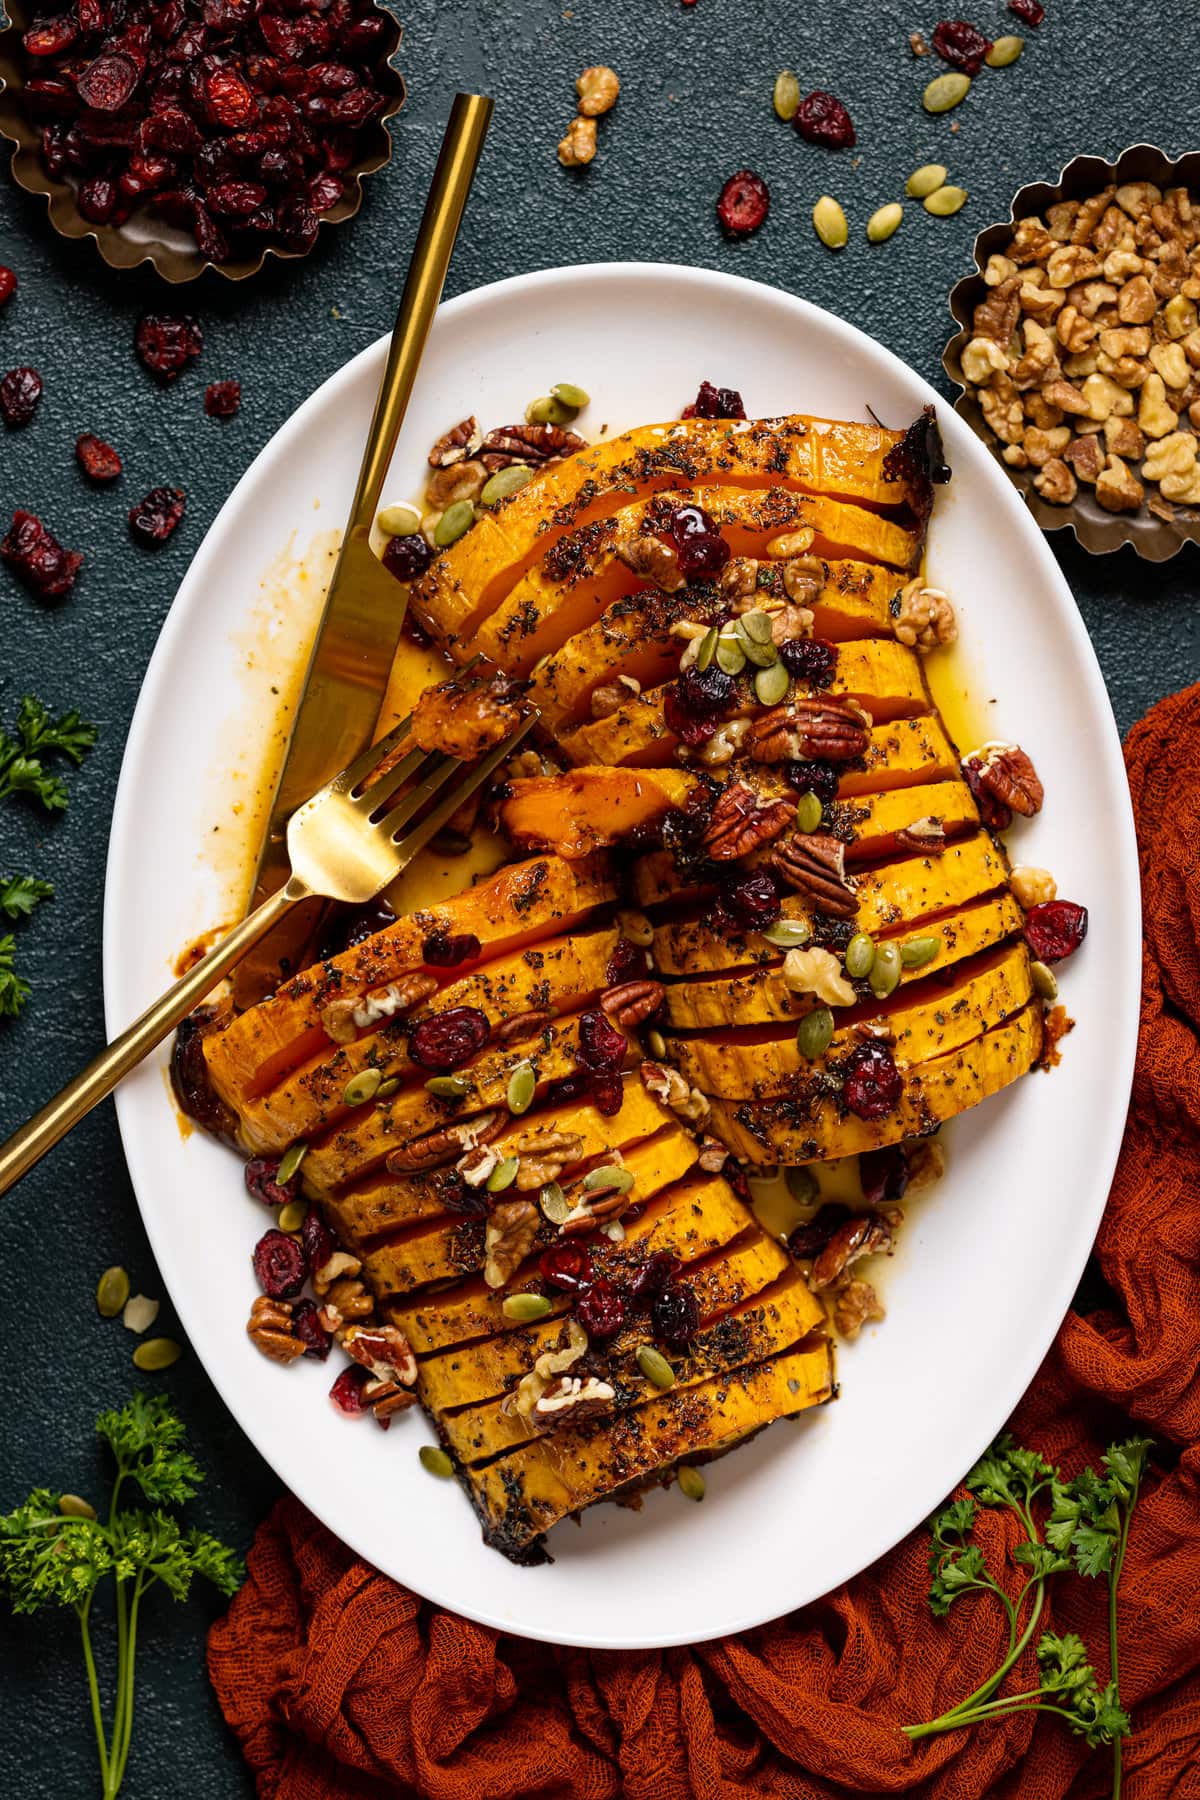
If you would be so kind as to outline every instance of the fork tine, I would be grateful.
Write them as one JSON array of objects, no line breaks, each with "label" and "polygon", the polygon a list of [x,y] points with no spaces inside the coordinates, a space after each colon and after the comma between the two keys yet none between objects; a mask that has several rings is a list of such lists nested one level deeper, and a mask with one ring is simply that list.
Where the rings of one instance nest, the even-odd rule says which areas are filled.
[{"label": "fork tine", "polygon": [[358,792],[350,790],[348,797],[352,805],[368,816],[379,811],[384,804],[397,793],[402,786],[421,771],[433,754],[419,748],[414,748],[389,770]]},{"label": "fork tine", "polygon": [[391,752],[405,740],[411,728],[412,718],[411,713],[396,725],[386,736],[367,748],[329,783],[330,790],[341,792],[350,792],[369,776]]},{"label": "fork tine", "polygon": [[[418,784],[408,789],[393,810],[378,818],[374,816],[389,796],[384,793],[374,808],[365,808],[371,817],[372,826],[384,835],[392,835],[424,806],[455,773],[463,769],[465,765],[457,758],[438,752],[430,752],[422,764],[422,778]],[[369,800],[374,790],[369,790],[363,800]]]},{"label": "fork tine", "polygon": [[[493,748],[483,760],[469,768],[463,781],[454,785],[453,789],[397,843],[398,870],[402,870],[442,827],[454,812],[511,753],[536,723],[538,715],[535,709],[527,715],[507,738]],[[399,807],[377,823],[376,830],[393,837],[405,819],[396,819],[403,809]]]}]

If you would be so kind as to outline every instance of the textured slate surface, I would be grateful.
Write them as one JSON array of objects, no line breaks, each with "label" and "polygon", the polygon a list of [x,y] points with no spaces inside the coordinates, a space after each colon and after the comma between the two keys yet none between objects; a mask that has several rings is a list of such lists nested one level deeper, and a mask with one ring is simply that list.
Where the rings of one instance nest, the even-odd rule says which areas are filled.
[{"label": "textured slate surface", "polygon": [[[19,272],[21,293],[0,317],[0,368],[31,362],[43,373],[47,394],[29,431],[0,434],[0,506],[32,505],[89,563],[73,599],[43,610],[0,572],[0,714],[7,720],[27,689],[98,721],[101,743],[73,785],[71,811],[55,823],[8,806],[0,816],[0,869],[30,868],[54,880],[58,897],[22,936],[22,955],[36,998],[19,1024],[0,1026],[0,1134],[14,1126],[101,1042],[100,937],[107,824],[129,718],[155,635],[189,559],[234,480],[310,390],[388,325],[452,89],[477,83],[498,99],[495,124],[450,280],[451,292],[536,267],[594,259],[668,260],[728,269],[802,293],[873,333],[937,384],[948,323],[943,297],[968,264],[973,234],[1005,211],[1014,189],[1086,149],[1110,156],[1139,139],[1178,153],[1193,99],[1187,58],[1120,57],[1150,9],[1048,0],[1051,16],[1014,70],[985,74],[957,114],[933,121],[919,111],[918,92],[939,65],[910,58],[907,33],[939,17],[889,0],[857,13],[824,0],[797,9],[781,0],[702,0],[689,12],[672,0],[584,0],[567,12],[525,0],[412,0],[400,62],[411,84],[392,165],[371,183],[362,216],[323,239],[309,261],[234,288],[214,279],[186,296],[208,332],[204,356],[169,393],[158,390],[131,355],[133,322],[146,305],[173,303],[150,274],[113,275],[90,250],[49,236],[37,203],[0,182],[0,258]],[[111,1107],[104,1108],[4,1203],[8,1301],[0,1310],[6,1405],[1,1507],[38,1482],[95,1492],[99,1471],[91,1420],[133,1386],[127,1334],[96,1319],[91,1300],[98,1271],[119,1260],[146,1292],[161,1293],[126,1177]],[[203,1596],[186,1607],[147,1606],[135,1737],[126,1788],[131,1800],[188,1794],[206,1800],[248,1795],[252,1786],[207,1688],[202,1635],[215,1607]],[[1127,552],[1098,563],[1061,534],[1052,541],[1093,635],[1123,730],[1157,697],[1198,674],[1195,553],[1149,569]],[[93,1793],[96,1785],[73,1618],[0,1623],[0,1750],[12,1799]],[[186,1415],[211,1481],[196,1514],[244,1546],[278,1486],[218,1402],[193,1357],[162,1379]],[[784,64],[846,98],[860,131],[854,159],[807,147],[772,116],[769,89]],[[625,83],[618,111],[601,125],[601,155],[584,177],[559,170],[553,148],[570,115],[574,74],[594,59],[613,63]],[[864,220],[924,160],[945,161],[972,197],[956,220],[934,221],[913,208],[889,246],[868,248]],[[724,177],[748,164],[773,187],[773,215],[755,240],[731,247],[716,232],[711,204]],[[160,481],[187,488],[188,519],[165,551],[147,554],[129,543],[123,517],[131,501]],[[109,435],[126,456],[126,476],[113,492],[88,491],[71,452],[78,431]],[[821,191],[837,194],[852,218],[851,245],[834,259],[813,238],[807,215]],[[203,384],[233,374],[245,385],[241,416],[225,426],[203,417]],[[997,35],[1013,22],[995,0],[981,0],[977,22]],[[737,381],[715,362],[696,375]]]}]

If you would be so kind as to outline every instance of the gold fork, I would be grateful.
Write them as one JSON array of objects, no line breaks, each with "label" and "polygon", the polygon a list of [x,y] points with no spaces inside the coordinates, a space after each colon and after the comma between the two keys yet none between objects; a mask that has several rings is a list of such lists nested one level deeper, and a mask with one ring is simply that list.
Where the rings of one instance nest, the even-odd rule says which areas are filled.
[{"label": "gold fork", "polygon": [[[7,1191],[100,1101],[210,993],[243,956],[293,905],[314,896],[361,906],[389,884],[532,728],[538,714],[531,709],[504,740],[473,765],[442,753],[412,749],[391,763],[410,732],[411,717],[352,762],[292,815],[287,832],[291,877],[207,954],[0,1149],[0,1195]],[[466,769],[465,777],[444,792],[456,772]]]}]

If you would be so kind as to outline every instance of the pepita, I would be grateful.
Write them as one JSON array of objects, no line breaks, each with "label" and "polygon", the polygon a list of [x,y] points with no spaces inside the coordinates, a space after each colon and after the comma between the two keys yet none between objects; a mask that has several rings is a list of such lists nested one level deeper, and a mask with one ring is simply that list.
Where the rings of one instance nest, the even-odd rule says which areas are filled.
[{"label": "pepita", "polygon": [[987,66],[994,69],[1008,67],[1017,60],[1021,54],[1024,46],[1024,40],[1018,35],[1005,35],[996,39],[992,44],[984,59]]},{"label": "pepita", "polygon": [[400,1077],[393,1076],[384,1079],[377,1090],[375,1098],[379,1101],[390,1099],[399,1089],[401,1085]]},{"label": "pepita", "polygon": [[766,941],[779,948],[789,949],[803,946],[809,943],[812,934],[809,924],[803,919],[780,918],[764,928],[760,934]]},{"label": "pepita", "polygon": [[773,105],[776,115],[785,122],[793,120],[798,109],[801,97],[800,83],[796,75],[790,70],[783,70],[776,78],[773,91]]},{"label": "pepita", "polygon": [[862,979],[869,975],[875,956],[875,944],[868,934],[859,932],[852,937],[847,946],[844,960],[847,974],[853,979]]},{"label": "pepita", "polygon": [[626,1193],[632,1188],[634,1179],[632,1172],[615,1164],[602,1166],[592,1170],[583,1178],[582,1187],[589,1192],[600,1191]]},{"label": "pepita", "polygon": [[813,226],[821,242],[828,248],[836,250],[844,246],[848,239],[848,227],[845,214],[840,204],[830,196],[824,195],[817,202],[812,211]]},{"label": "pepita", "polygon": [[474,503],[468,499],[453,502],[441,515],[433,531],[435,547],[442,548],[448,547],[460,539],[474,522],[475,514]]},{"label": "pepita", "polygon": [[438,1075],[431,1078],[424,1084],[426,1091],[438,1098],[449,1100],[457,1100],[463,1098],[469,1090],[469,1084],[464,1078],[454,1075]]},{"label": "pepita", "polygon": [[344,1089],[342,1100],[346,1106],[353,1107],[363,1104],[374,1097],[382,1083],[383,1077],[379,1069],[372,1067],[366,1067],[353,1076]]},{"label": "pepita", "polygon": [[424,1469],[431,1474],[442,1479],[450,1479],[453,1475],[453,1463],[448,1454],[438,1446],[424,1445],[419,1448],[419,1459]]},{"label": "pepita", "polygon": [[765,706],[775,706],[785,698],[789,688],[789,677],[788,672],[783,663],[777,660],[766,667],[758,670],[755,677],[755,691],[757,699]]},{"label": "pepita", "polygon": [[938,189],[923,201],[924,209],[933,216],[948,217],[958,213],[968,198],[967,191],[957,186],[947,185]]},{"label": "pepita", "polygon": [[527,423],[549,424],[562,426],[570,423],[575,418],[575,410],[561,401],[557,396],[552,393],[536,399],[527,406],[525,417]]},{"label": "pepita", "polygon": [[519,1116],[527,1111],[533,1100],[536,1089],[536,1074],[531,1064],[523,1062],[513,1072],[507,1085],[506,1098],[509,1112]]},{"label": "pepita", "polygon": [[59,1499],[58,1510],[65,1517],[93,1520],[97,1518],[96,1509],[86,1500],[74,1494],[62,1494]]},{"label": "pepita", "polygon": [[519,1293],[506,1296],[502,1302],[502,1312],[505,1318],[511,1321],[520,1323],[531,1322],[545,1317],[552,1311],[552,1303],[549,1297],[534,1293]]},{"label": "pepita", "polygon": [[819,1187],[816,1179],[806,1166],[789,1166],[785,1171],[785,1182],[790,1196],[798,1205],[814,1205],[819,1195]]},{"label": "pepita", "polygon": [[796,1041],[799,1053],[810,1061],[818,1059],[827,1051],[834,1034],[834,1021],[832,1011],[827,1007],[818,1007],[804,1016],[797,1027]]},{"label": "pepita", "polygon": [[902,221],[903,209],[900,203],[892,202],[881,206],[871,215],[866,227],[866,235],[871,243],[880,243],[886,241],[895,233]]},{"label": "pepita", "polygon": [[676,1376],[673,1367],[657,1348],[648,1344],[643,1344],[637,1349],[636,1360],[642,1375],[658,1389],[665,1391],[675,1386]]},{"label": "pepita", "polygon": [[302,1200],[293,1200],[285,1205],[278,1214],[278,1228],[287,1233],[298,1231],[302,1225],[307,1212],[307,1203]]},{"label": "pepita", "polygon": [[543,1185],[539,1193],[539,1206],[545,1218],[552,1224],[562,1224],[571,1209],[562,1187],[555,1181]]},{"label": "pepita", "polygon": [[515,493],[533,479],[533,470],[527,465],[514,463],[495,472],[484,485],[479,496],[482,504],[490,507]]},{"label": "pepita", "polygon": [[486,1187],[488,1192],[497,1193],[506,1190],[515,1179],[519,1168],[519,1159],[513,1155],[502,1159],[487,1179]]},{"label": "pepita", "polygon": [[767,668],[778,661],[778,651],[773,643],[762,644],[746,637],[741,646],[746,660],[758,669]]},{"label": "pepita", "polygon": [[1058,997],[1058,985],[1056,977],[1049,966],[1039,960],[1031,963],[1031,979],[1035,992],[1044,1000],[1053,1002]]},{"label": "pepita", "polygon": [[182,1347],[174,1340],[164,1337],[156,1337],[139,1344],[133,1353],[132,1360],[136,1367],[144,1372],[160,1372],[172,1366],[182,1354]]},{"label": "pepita", "polygon": [[899,948],[895,944],[887,943],[876,947],[868,979],[872,994],[878,999],[886,998],[895,990],[900,980],[902,963]]},{"label": "pepita", "polygon": [[822,815],[822,804],[818,796],[811,791],[807,791],[800,796],[796,810],[796,821],[798,829],[803,833],[811,833],[816,831],[820,824]]},{"label": "pepita", "polygon": [[718,638],[715,656],[718,667],[724,672],[732,676],[740,674],[745,667],[746,659],[743,647],[733,635],[728,635],[721,633]]},{"label": "pepita", "polygon": [[96,1304],[101,1317],[114,1318],[122,1311],[130,1295],[130,1279],[123,1267],[114,1266],[105,1270],[98,1283],[96,1293]]},{"label": "pepita", "polygon": [[906,192],[910,197],[922,199],[945,184],[948,171],[944,165],[929,164],[924,165],[913,171],[906,183]]},{"label": "pepita", "polygon": [[678,1484],[681,1494],[692,1502],[699,1502],[704,1499],[706,1490],[705,1480],[699,1470],[689,1465],[681,1465],[678,1471]]},{"label": "pepita", "polygon": [[656,1029],[651,1029],[647,1034],[647,1046],[655,1059],[661,1061],[667,1055],[667,1043],[661,1032]]},{"label": "pepita", "polygon": [[717,649],[718,639],[718,630],[716,626],[711,626],[701,640],[696,656],[696,667],[702,672],[706,671],[711,664]]},{"label": "pepita", "polygon": [[576,384],[560,382],[553,385],[551,389],[551,396],[566,406],[571,408],[577,413],[590,403],[590,394]]},{"label": "pepita", "polygon": [[971,87],[971,78],[960,72],[947,72],[932,79],[925,88],[922,97],[923,108],[929,113],[936,115],[944,113],[954,108],[965,98]]},{"label": "pepita", "polygon": [[383,508],[378,515],[377,522],[382,533],[389,537],[414,535],[420,528],[421,516],[419,510],[414,506],[405,502],[399,502]]},{"label": "pepita", "polygon": [[768,614],[760,608],[753,608],[740,616],[736,623],[736,627],[753,642],[764,645],[772,642],[772,622]]},{"label": "pepita", "polygon": [[286,1186],[298,1172],[308,1149],[307,1142],[298,1142],[292,1144],[285,1152],[280,1161],[276,1176],[276,1183],[281,1186]]},{"label": "pepita", "polygon": [[900,947],[900,958],[904,968],[915,968],[923,966],[935,958],[940,948],[940,940],[932,936],[919,936],[905,942]]}]

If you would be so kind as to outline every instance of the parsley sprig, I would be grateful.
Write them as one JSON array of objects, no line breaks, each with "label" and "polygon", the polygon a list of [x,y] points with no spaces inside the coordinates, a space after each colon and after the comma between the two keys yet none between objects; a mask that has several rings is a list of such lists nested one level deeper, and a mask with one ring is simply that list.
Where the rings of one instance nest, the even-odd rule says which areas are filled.
[{"label": "parsley sprig", "polygon": [[[52,896],[52,884],[30,876],[15,876],[7,879],[0,878],[0,912],[10,921],[27,920],[38,903]],[[13,933],[2,933],[0,937],[0,1018],[14,1018],[19,1014],[30,992],[29,984],[17,973],[15,966],[16,941]]]},{"label": "parsley sprig", "polygon": [[[0,1583],[17,1613],[32,1613],[52,1603],[71,1607],[78,1615],[105,1800],[119,1793],[132,1733],[135,1653],[141,1603],[147,1592],[159,1583],[176,1599],[185,1599],[195,1575],[209,1579],[223,1594],[232,1595],[244,1579],[244,1569],[233,1551],[207,1532],[183,1526],[163,1508],[182,1505],[195,1494],[203,1475],[184,1443],[184,1427],[165,1399],[138,1394],[122,1409],[101,1414],[96,1429],[111,1449],[116,1467],[107,1520],[79,1515],[79,1505],[43,1488],[0,1521]],[[106,1732],[89,1626],[90,1612],[100,1582],[110,1574],[114,1577],[117,1636],[117,1681],[111,1728]],[[120,1506],[120,1494],[126,1482],[138,1485],[147,1507]]]},{"label": "parsley sprig", "polygon": [[82,720],[78,712],[71,709],[55,720],[42,702],[33,696],[25,696],[20,704],[13,736],[0,728],[0,800],[10,795],[26,795],[36,800],[49,812],[66,810],[68,798],[66,785],[59,775],[47,771],[46,761],[57,754],[78,766],[97,738],[96,727]]},{"label": "parsley sprig", "polygon": [[[965,1478],[969,1496],[950,1503],[929,1522],[932,1536],[930,1607],[941,1618],[967,1592],[990,1593],[1002,1603],[1008,1622],[1008,1649],[998,1669],[972,1694],[934,1720],[903,1728],[912,1740],[1030,1710],[1059,1717],[1091,1746],[1112,1745],[1114,1800],[1121,1794],[1122,1744],[1131,1723],[1120,1702],[1117,1627],[1117,1594],[1134,1510],[1151,1443],[1139,1438],[1111,1446],[1102,1459],[1103,1475],[1088,1467],[1067,1484],[1045,1459],[1006,1436],[997,1441]],[[1087,1578],[1108,1578],[1109,1680],[1102,1687],[1080,1637],[1044,1631],[1036,1645],[1039,1686],[996,1697],[1001,1685],[1032,1640],[1045,1606],[1047,1580],[1073,1569]],[[1024,1531],[1011,1556],[1029,1572],[1013,1597],[989,1569],[973,1533],[980,1506],[1013,1511]],[[1048,1502],[1042,1529],[1037,1521]]]}]

